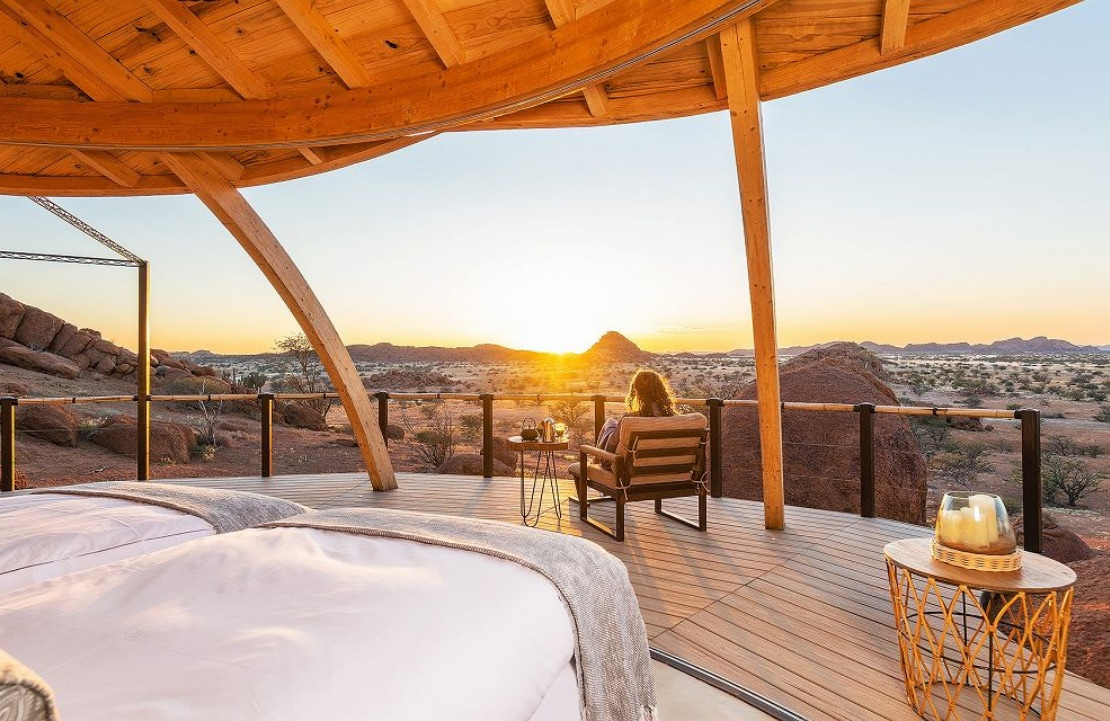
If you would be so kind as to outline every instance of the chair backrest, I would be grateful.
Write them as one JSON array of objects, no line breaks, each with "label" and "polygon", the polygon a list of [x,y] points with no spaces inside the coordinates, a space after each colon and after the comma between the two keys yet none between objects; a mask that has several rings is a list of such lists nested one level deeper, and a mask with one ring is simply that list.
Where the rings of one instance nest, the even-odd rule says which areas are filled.
[{"label": "chair backrest", "polygon": [[627,481],[633,483],[656,483],[674,481],[698,481],[704,467],[705,445],[708,436],[706,416],[696,413],[682,415],[666,417],[641,417],[629,416],[621,419],[616,453],[624,458],[623,469]]}]

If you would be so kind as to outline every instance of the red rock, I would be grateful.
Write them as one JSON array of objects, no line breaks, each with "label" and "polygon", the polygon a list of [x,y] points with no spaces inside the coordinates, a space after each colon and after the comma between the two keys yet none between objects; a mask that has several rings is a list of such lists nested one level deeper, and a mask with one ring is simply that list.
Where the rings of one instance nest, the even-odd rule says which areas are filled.
[{"label": "red rock", "polygon": [[122,350],[117,345],[107,340],[100,338],[96,338],[91,343],[91,347],[106,355],[113,356],[118,356]]},{"label": "red rock", "polygon": [[[436,469],[436,473],[458,475],[472,475],[479,476],[483,475],[483,465],[481,455],[472,453],[458,453],[453,455]],[[495,458],[493,462],[493,472],[495,476],[510,476],[514,475],[515,470]]]},{"label": "red rock", "polygon": [[77,330],[71,337],[58,351],[59,354],[69,358],[73,358],[79,354],[83,353],[94,338],[87,332],[83,330]]},{"label": "red rock", "polygon": [[194,366],[192,370],[195,376],[215,377],[219,375],[213,367],[207,366]]},{"label": "red rock", "polygon": [[32,306],[26,306],[22,319],[12,339],[33,350],[39,351],[48,348],[55,337],[64,324],[62,320],[51,314]]},{"label": "red rock", "polygon": [[70,360],[77,365],[80,370],[85,370],[89,368],[91,364],[91,359],[86,355],[82,353],[74,355]]},{"label": "red rock", "polygon": [[[786,411],[783,416],[785,496],[787,504],[853,513],[860,511],[859,423],[857,414],[808,411]],[[880,380],[881,365],[877,358],[856,344],[839,344],[806,352],[783,364],[780,371],[782,398],[787,401],[898,405],[894,392]],[[920,524],[925,521],[926,468],[924,460],[907,421],[901,417],[880,414],[874,418],[876,497],[876,512],[880,517]],[[760,444],[756,412],[754,408],[728,407],[723,413],[723,476],[725,495],[749,499],[762,499]],[[755,399],[756,391],[754,382],[741,391],[739,398]]]},{"label": "red rock", "polygon": [[19,431],[61,446],[75,447],[78,441],[77,418],[72,412],[60,406],[42,405],[16,406],[16,426]]},{"label": "red rock", "polygon": [[70,323],[63,323],[62,327],[58,331],[47,350],[56,354],[66,355],[60,351],[77,333],[77,327]]},{"label": "red rock", "polygon": [[[150,439],[150,452],[152,461],[164,463],[188,463],[191,449],[196,445],[196,430],[182,424],[152,421]],[[136,420],[128,416],[115,416],[91,436],[92,442],[118,454],[134,457],[137,451]]]},{"label": "red rock", "polygon": [[114,370],[115,366],[114,358],[109,356],[105,356],[94,366],[94,370],[103,375],[109,374]]},{"label": "red rock", "polygon": [[0,348],[0,363],[3,363],[42,373],[64,377],[70,379],[76,379],[80,374],[81,368],[70,360],[46,352],[38,351],[23,347],[16,346],[14,347]]},{"label": "red rock", "polygon": [[5,382],[0,389],[0,395],[12,397],[20,397],[26,395],[29,391],[28,387],[22,383],[14,382]]},{"label": "red rock", "polygon": [[9,339],[13,338],[23,317],[26,307],[18,301],[3,293],[0,293],[0,338]]},{"label": "red rock", "polygon": [[[1095,556],[1095,551],[1078,535],[1064,528],[1049,514],[1044,514],[1042,518],[1042,554],[1062,563],[1070,563],[1088,560]],[[1015,514],[1011,520],[1019,545],[1024,543],[1024,528],[1021,514]]]},{"label": "red rock", "polygon": [[327,430],[327,424],[325,418],[318,412],[308,407],[298,403],[288,403],[283,407],[281,412],[286,424],[294,427],[317,431]]},{"label": "red rock", "polygon": [[124,376],[131,374],[135,371],[134,366],[125,363],[121,363],[116,365],[113,372],[117,375]]}]

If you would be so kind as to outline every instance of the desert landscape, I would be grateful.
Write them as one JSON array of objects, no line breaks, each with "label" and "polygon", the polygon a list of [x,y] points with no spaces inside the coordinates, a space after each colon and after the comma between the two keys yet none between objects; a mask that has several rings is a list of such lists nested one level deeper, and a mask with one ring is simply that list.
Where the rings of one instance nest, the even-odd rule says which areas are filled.
[{"label": "desert landscape", "polygon": [[[1110,684],[1110,604],[1110,432],[1110,351],[1041,339],[975,347],[925,346],[899,348],[841,343],[821,347],[784,349],[782,370],[784,400],[1004,409],[1033,408],[1041,410],[1047,553],[1073,565],[1080,577],[1072,644],[1072,667],[1102,684]],[[678,398],[754,398],[751,352],[652,354],[616,332],[609,332],[584,354],[553,355],[487,345],[470,348],[419,348],[384,344],[350,347],[368,392],[622,395],[635,369],[648,366],[667,375]],[[1000,494],[1013,514],[1021,514],[1020,427],[1015,419],[884,418],[875,423],[879,515],[929,524],[944,490],[981,490]],[[109,342],[92,329],[76,329],[48,313],[3,296],[0,300],[0,396],[49,397],[127,396],[134,393],[134,354]],[[134,402],[17,407],[17,476],[28,488],[134,477]],[[152,475],[157,478],[256,476],[260,463],[260,412],[252,401],[153,403]],[[277,338],[273,352],[234,356],[205,352],[153,352],[153,393],[160,395],[327,391],[331,386],[303,337]],[[787,411],[784,430],[788,502],[858,513],[858,425],[854,414]],[[389,454],[400,471],[481,475],[481,402],[395,399],[389,402]],[[329,399],[277,403],[274,430],[274,471],[279,474],[357,471],[362,462],[342,408]],[[585,401],[546,402],[528,398],[494,403],[495,474],[519,474],[519,458],[502,442],[528,421],[551,417],[568,424],[571,440],[564,466],[576,459],[576,444],[593,441],[593,404]],[[758,499],[758,443],[751,409],[729,407],[722,416],[725,495]],[[606,414],[619,418],[623,406],[610,402]],[[704,413],[706,407],[692,402],[682,410]]]}]

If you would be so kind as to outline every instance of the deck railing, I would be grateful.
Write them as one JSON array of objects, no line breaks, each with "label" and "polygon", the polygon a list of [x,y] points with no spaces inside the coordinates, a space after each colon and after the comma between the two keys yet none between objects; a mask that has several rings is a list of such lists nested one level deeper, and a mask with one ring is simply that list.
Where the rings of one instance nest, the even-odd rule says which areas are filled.
[{"label": "deck railing", "polygon": [[[874,416],[881,415],[955,417],[986,419],[1012,419],[1020,422],[1024,547],[1029,551],[1040,552],[1042,543],[1041,428],[1040,412],[1033,409],[1002,410],[940,407],[892,406],[870,404],[782,402],[783,412],[826,412],[857,413],[859,418],[860,484],[860,512],[863,517],[875,517]],[[593,403],[595,438],[606,419],[606,403],[624,403],[624,396],[597,394],[544,394],[427,392],[380,392],[372,393],[378,404],[378,420],[383,436],[387,436],[390,401],[465,401],[481,403],[483,476],[493,478],[494,414],[494,401],[533,401],[537,403],[565,401]],[[338,400],[336,393],[260,393],[248,394],[150,395],[149,402],[192,402],[257,401],[261,412],[261,477],[273,475],[273,413],[275,401],[320,400]],[[17,405],[61,405],[95,403],[139,402],[138,396],[99,396],[39,398],[0,397],[0,491],[12,491],[15,486],[15,409]],[[706,407],[710,427],[709,448],[711,496],[723,496],[722,463],[722,408],[727,407],[757,407],[757,401],[713,398],[677,398],[677,405]]]}]

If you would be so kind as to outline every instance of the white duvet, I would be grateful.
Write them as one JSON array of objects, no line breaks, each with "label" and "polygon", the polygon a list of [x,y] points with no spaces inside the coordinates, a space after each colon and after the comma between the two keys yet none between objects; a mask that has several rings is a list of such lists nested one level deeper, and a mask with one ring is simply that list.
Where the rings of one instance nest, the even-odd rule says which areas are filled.
[{"label": "white duvet", "polygon": [[40,674],[54,689],[65,721],[233,720],[300,721],[372,719],[376,721],[578,719],[578,698],[572,670],[573,639],[569,619],[554,587],[541,575],[510,562],[478,554],[401,540],[364,537],[309,529],[255,529],[200,539],[175,548],[62,577],[0,597],[0,646]]},{"label": "white duvet", "polygon": [[50,494],[26,494],[0,499],[0,593],[8,592],[53,577],[170,547],[192,539],[215,534],[210,524],[187,513],[125,500]]}]

